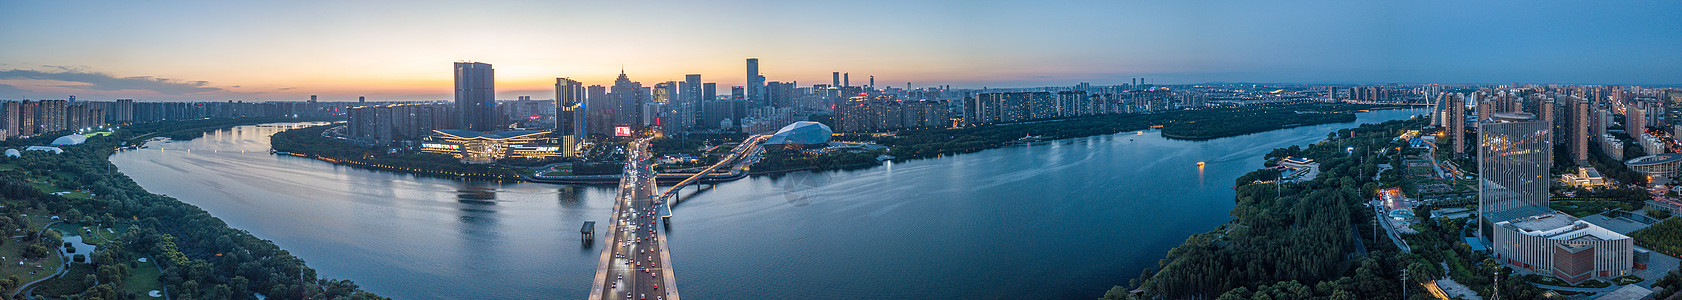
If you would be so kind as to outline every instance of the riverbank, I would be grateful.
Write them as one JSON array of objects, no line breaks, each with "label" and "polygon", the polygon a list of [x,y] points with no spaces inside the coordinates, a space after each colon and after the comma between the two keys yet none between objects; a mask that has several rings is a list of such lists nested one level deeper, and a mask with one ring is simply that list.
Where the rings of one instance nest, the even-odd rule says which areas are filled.
[{"label": "riverbank", "polygon": [[[1288,157],[1308,158],[1318,163],[1321,176],[1305,182],[1279,182],[1275,171],[1259,169],[1236,179],[1232,221],[1195,236],[1173,249],[1153,268],[1147,268],[1128,284],[1112,287],[1101,299],[1167,299],[1192,298],[1247,299],[1260,298],[1285,299],[1387,299],[1426,294],[1426,283],[1436,279],[1451,279],[1485,296],[1498,289],[1500,295],[1524,299],[1540,297],[1542,291],[1528,284],[1524,277],[1474,252],[1462,242],[1465,219],[1440,219],[1412,224],[1417,233],[1406,234],[1397,240],[1371,225],[1377,211],[1366,205],[1379,189],[1397,186],[1405,181],[1395,172],[1382,172],[1379,165],[1396,163],[1408,155],[1421,155],[1423,150],[1407,148],[1407,140],[1395,138],[1423,128],[1429,120],[1415,119],[1372,124],[1339,131],[1327,139],[1304,148],[1294,146],[1276,149],[1263,159],[1272,160]],[[1433,207],[1429,205],[1415,207],[1415,215],[1427,215]],[[1507,277],[1498,287],[1490,281],[1489,273]],[[1395,283],[1403,282],[1400,291]]]},{"label": "riverbank", "polygon": [[[0,158],[0,163],[14,167],[0,172],[0,192],[8,199],[19,202],[5,207],[31,207],[83,226],[102,226],[106,228],[126,228],[111,246],[85,256],[80,266],[103,274],[99,284],[81,284],[85,278],[64,278],[76,281],[76,285],[64,285],[55,295],[74,294],[115,300],[125,288],[125,272],[107,271],[141,257],[158,257],[163,273],[153,280],[163,283],[173,296],[181,298],[241,298],[254,293],[283,298],[330,298],[343,296],[361,299],[379,299],[348,281],[318,279],[310,268],[269,241],[231,227],[200,209],[170,197],[148,192],[116,168],[109,159],[118,149],[149,136],[231,126],[298,120],[290,119],[251,118],[157,122],[124,126],[108,136],[89,137],[84,144],[60,146],[64,153],[29,151],[17,158]],[[7,147],[18,146],[29,141],[6,142]]]},{"label": "riverbank", "polygon": [[[1255,294],[1267,294],[1273,297],[1296,298],[1354,296],[1377,298],[1398,296],[1393,286],[1379,284],[1395,280],[1388,278],[1404,267],[1391,259],[1396,251],[1363,226],[1373,217],[1362,205],[1371,194],[1372,177],[1354,175],[1382,162],[1380,150],[1398,146],[1394,138],[1403,130],[1418,128],[1426,123],[1422,118],[1361,126],[1355,129],[1339,131],[1338,139],[1313,144],[1293,156],[1311,158],[1320,163],[1321,176],[1310,181],[1287,185],[1273,183],[1275,174],[1259,170],[1238,178],[1232,221],[1208,232],[1192,236],[1183,244],[1171,250],[1154,269],[1147,269],[1126,286],[1116,286],[1104,295],[1104,299],[1251,297]],[[1299,291],[1296,287],[1317,287],[1313,290]]]}]

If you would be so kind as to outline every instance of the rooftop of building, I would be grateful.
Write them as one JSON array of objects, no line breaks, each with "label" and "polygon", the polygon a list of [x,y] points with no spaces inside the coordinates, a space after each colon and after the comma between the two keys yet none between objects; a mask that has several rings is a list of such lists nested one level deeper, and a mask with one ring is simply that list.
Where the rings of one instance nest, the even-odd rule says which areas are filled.
[{"label": "rooftop of building", "polygon": [[434,131],[438,133],[459,138],[470,139],[474,138],[495,139],[506,139],[538,134],[548,133],[546,131],[524,130],[509,131],[489,132],[483,132],[467,130],[453,129],[443,129]]},{"label": "rooftop of building", "polygon": [[1524,234],[1534,236],[1563,241],[1585,242],[1628,239],[1627,236],[1578,219],[1562,212],[1552,211],[1551,212],[1495,223],[1496,226],[1512,229]]},{"label": "rooftop of building", "polygon": [[1663,154],[1652,155],[1640,157],[1626,161],[1626,165],[1635,166],[1642,166],[1653,165],[1677,162],[1678,161],[1682,161],[1682,153],[1661,153]]},{"label": "rooftop of building", "polygon": [[1533,120],[1536,118],[1534,114],[1519,112],[1511,112],[1507,113],[1495,113],[1491,115],[1495,120],[1502,121],[1524,121]]}]

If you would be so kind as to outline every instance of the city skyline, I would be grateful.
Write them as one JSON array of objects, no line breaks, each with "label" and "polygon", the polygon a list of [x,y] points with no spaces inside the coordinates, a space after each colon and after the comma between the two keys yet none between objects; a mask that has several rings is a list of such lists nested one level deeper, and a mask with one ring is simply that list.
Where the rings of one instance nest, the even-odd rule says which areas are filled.
[{"label": "city skyline", "polygon": [[0,37],[24,46],[0,49],[0,99],[81,97],[91,99],[134,98],[143,101],[196,100],[301,100],[316,94],[326,101],[449,99],[449,77],[442,75],[444,62],[478,61],[501,65],[498,99],[553,93],[551,79],[565,76],[589,85],[609,83],[620,68],[648,82],[680,80],[687,74],[701,74],[724,86],[744,85],[742,59],[759,58],[766,81],[798,82],[806,86],[831,82],[833,72],[879,77],[881,86],[1017,87],[1071,85],[1081,81],[1106,86],[1142,76],[1162,85],[1219,82],[1298,83],[1540,83],[1646,85],[1682,83],[1682,58],[1670,54],[1682,44],[1682,21],[1652,11],[1678,11],[1682,4],[1658,1],[1589,6],[1558,2],[1437,2],[1396,4],[1297,1],[1280,3],[997,3],[890,2],[857,4],[845,17],[812,17],[826,6],[813,3],[700,3],[664,2],[638,6],[610,3],[496,3],[467,7],[431,2],[406,3],[401,12],[377,3],[321,3],[317,5],[214,3],[7,3],[0,11]]}]

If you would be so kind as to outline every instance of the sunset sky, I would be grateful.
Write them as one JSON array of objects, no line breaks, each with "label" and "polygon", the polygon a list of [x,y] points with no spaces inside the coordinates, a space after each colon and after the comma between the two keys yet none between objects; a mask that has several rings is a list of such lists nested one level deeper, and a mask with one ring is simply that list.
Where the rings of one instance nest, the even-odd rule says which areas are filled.
[{"label": "sunset sky", "polygon": [[0,99],[133,98],[145,101],[200,100],[302,100],[315,93],[325,100],[413,100],[450,98],[452,61],[472,60],[495,65],[499,98],[552,98],[554,77],[568,77],[590,84],[610,85],[622,66],[632,79],[650,85],[695,73],[723,87],[744,83],[744,58],[757,57],[768,80],[826,84],[832,71],[850,72],[856,85],[875,75],[879,85],[950,86],[963,88],[1125,83],[1137,76],[1164,84],[1221,82],[1388,83],[1507,83],[1682,84],[1682,1],[1661,1],[1179,1],[537,1],[484,3],[457,1],[0,1]]}]

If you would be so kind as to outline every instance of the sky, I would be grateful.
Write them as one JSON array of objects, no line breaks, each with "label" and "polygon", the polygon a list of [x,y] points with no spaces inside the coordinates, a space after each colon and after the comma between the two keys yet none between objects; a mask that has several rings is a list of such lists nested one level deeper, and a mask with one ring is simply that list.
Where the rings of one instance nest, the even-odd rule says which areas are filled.
[{"label": "sky", "polygon": [[803,86],[829,83],[831,72],[848,72],[856,86],[875,76],[879,86],[1017,87],[1119,84],[1140,76],[1160,85],[1223,82],[1294,83],[1541,83],[1651,85],[1682,82],[1682,1],[1125,1],[922,1],[918,0],[858,1],[179,1],[0,1],[0,99],[100,99],[250,101],[301,100],[317,94],[324,100],[450,100],[453,61],[476,61],[494,64],[498,99],[553,99],[554,78],[567,77],[589,84],[609,85],[621,70],[647,86],[696,74],[723,87],[745,83],[745,58],[760,58],[760,72],[771,81],[793,81]]}]

